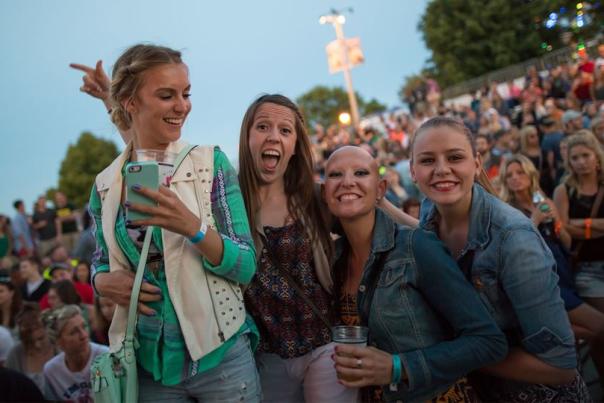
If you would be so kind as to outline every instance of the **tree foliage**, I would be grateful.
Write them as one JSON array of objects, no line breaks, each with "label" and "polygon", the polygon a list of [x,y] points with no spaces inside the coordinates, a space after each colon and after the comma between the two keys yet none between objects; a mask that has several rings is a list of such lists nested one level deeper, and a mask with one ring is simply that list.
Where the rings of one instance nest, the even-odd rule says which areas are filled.
[{"label": "tree foliage", "polygon": [[88,132],[83,132],[80,136],[75,144],[70,144],[61,165],[59,173],[59,184],[58,189],[64,192],[70,201],[79,207],[87,203],[92,185],[97,174],[103,169],[110,164],[113,159],[118,155],[118,150],[116,146],[112,141],[101,139]]},{"label": "tree foliage", "polygon": [[[350,110],[347,93],[342,87],[328,87],[319,85],[298,97],[296,101],[302,110],[309,125],[320,124],[326,127],[338,121],[338,115],[342,112]],[[387,107],[375,99],[367,101],[359,94],[355,92],[360,116],[386,111]]]},{"label": "tree foliage", "polygon": [[[481,75],[487,72],[539,56],[547,51],[541,46],[544,42],[554,49],[561,47],[560,32],[570,29],[558,25],[548,30],[544,24],[551,12],[558,12],[563,6],[568,16],[572,17],[577,1],[560,0],[542,1],[518,0],[431,0],[422,17],[418,27],[422,34],[427,46],[432,52],[431,61],[434,65],[437,80],[443,87]],[[595,20],[591,26],[574,32],[576,38],[590,39],[591,30],[598,29],[600,23]],[[599,15],[602,10],[594,10],[595,15]]]}]

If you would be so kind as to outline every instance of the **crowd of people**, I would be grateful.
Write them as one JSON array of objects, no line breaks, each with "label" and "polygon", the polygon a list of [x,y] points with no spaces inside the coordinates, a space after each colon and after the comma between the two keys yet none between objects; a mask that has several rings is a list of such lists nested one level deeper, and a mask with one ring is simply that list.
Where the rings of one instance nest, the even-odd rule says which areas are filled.
[{"label": "crowd of people", "polygon": [[[96,245],[91,229],[91,220],[87,211],[77,209],[61,191],[54,193],[54,204],[50,206],[45,196],[40,196],[34,203],[31,215],[27,213],[25,203],[21,200],[14,201],[15,215],[11,218],[2,215],[0,286],[0,366],[24,374],[32,381],[33,385],[24,378],[19,391],[27,393],[21,397],[38,402],[45,397],[51,400],[70,400],[72,396],[89,396],[89,366],[96,355],[107,350],[108,340],[107,336],[115,305],[112,301],[94,294],[90,281],[91,275],[91,264]],[[4,379],[10,378],[8,373],[3,373]]]},{"label": "crowd of people", "polygon": [[[582,53],[579,60],[540,72],[531,68],[523,80],[491,85],[477,92],[470,105],[441,103],[434,84],[425,103],[419,96],[410,111],[366,120],[360,128],[315,126],[309,134],[300,108],[283,95],[262,95],[246,110],[241,124],[238,174],[217,146],[189,148],[179,137],[191,107],[189,72],[178,51],[153,45],[134,45],[117,59],[110,80],[99,61],[95,67],[71,65],[84,73],[82,91],[102,101],[127,147],[95,180],[87,209],[80,212],[58,191],[52,209],[41,196],[29,217],[22,201],[15,202],[15,217],[1,217],[0,234],[0,359],[3,390],[19,393],[16,383],[26,384],[39,400],[93,401],[89,370],[94,359],[123,342],[134,277],[148,229],[151,241],[140,292],[136,325],[139,401],[169,400],[298,402],[415,401],[452,402],[501,401],[590,401],[589,392],[577,368],[577,344],[586,343],[601,378],[604,373],[604,102],[604,44],[596,61]],[[137,159],[137,149],[153,149],[178,155],[179,163],[166,186],[125,188],[123,167]],[[368,326],[370,347],[337,345],[332,340],[332,325]],[[131,190],[154,201],[153,205],[136,204],[126,197]]]}]

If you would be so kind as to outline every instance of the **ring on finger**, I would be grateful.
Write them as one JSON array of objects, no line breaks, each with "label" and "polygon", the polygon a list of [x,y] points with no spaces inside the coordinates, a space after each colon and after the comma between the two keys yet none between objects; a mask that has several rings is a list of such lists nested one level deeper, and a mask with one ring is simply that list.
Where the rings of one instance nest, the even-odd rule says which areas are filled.
[{"label": "ring on finger", "polygon": [[362,360],[359,358],[357,358],[356,362],[356,366],[358,369],[362,369]]}]

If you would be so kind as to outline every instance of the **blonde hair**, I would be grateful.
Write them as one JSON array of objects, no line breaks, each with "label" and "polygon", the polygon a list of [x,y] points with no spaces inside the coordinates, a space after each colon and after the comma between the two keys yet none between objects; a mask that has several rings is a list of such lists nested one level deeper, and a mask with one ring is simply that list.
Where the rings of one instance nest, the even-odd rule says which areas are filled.
[{"label": "blonde hair", "polygon": [[499,178],[501,186],[501,199],[507,203],[513,204],[515,200],[514,194],[508,189],[506,178],[509,167],[512,163],[518,163],[525,174],[529,177],[530,181],[529,194],[533,194],[535,192],[540,190],[539,179],[539,173],[530,159],[523,155],[519,154],[515,154],[505,159],[501,167]]},{"label": "blonde hair", "polygon": [[599,165],[597,177],[597,181],[600,185],[604,185],[604,153],[600,144],[595,136],[591,131],[584,129],[578,131],[567,139],[567,156],[565,164],[567,175],[563,178],[563,182],[569,187],[571,192],[578,192],[579,180],[570,163],[570,154],[573,147],[579,146],[583,146],[591,150],[595,155]]},{"label": "blonde hair", "polygon": [[111,119],[116,126],[121,130],[128,130],[132,125],[131,117],[124,107],[123,103],[128,100],[134,97],[143,80],[142,73],[154,67],[165,64],[178,64],[182,63],[181,52],[165,47],[146,44],[137,44],[127,49],[118,59],[113,67],[110,91],[111,113]]},{"label": "blonde hair", "polygon": [[532,125],[528,125],[523,127],[520,131],[520,151],[524,153],[528,152],[528,136],[532,134],[538,134],[536,127]]},{"label": "blonde hair", "polygon": [[53,344],[60,338],[63,329],[69,320],[78,315],[82,315],[82,312],[78,305],[65,305],[61,307],[47,310],[42,313],[42,320],[45,325],[49,338]]}]

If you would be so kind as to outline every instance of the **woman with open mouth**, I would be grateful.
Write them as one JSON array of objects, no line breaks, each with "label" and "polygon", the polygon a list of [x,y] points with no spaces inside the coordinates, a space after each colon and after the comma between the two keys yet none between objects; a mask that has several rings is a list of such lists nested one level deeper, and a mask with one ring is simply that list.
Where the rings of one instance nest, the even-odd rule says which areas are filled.
[{"label": "woman with open mouth", "polygon": [[330,357],[333,352],[330,325],[333,319],[332,311],[330,262],[332,251],[329,218],[322,213],[321,202],[313,178],[313,165],[310,144],[301,112],[293,102],[281,95],[264,95],[254,101],[248,109],[242,121],[239,150],[240,183],[259,258],[256,275],[245,292],[246,306],[255,321],[262,337],[257,355],[264,402],[356,402],[357,391],[340,386]]}]

